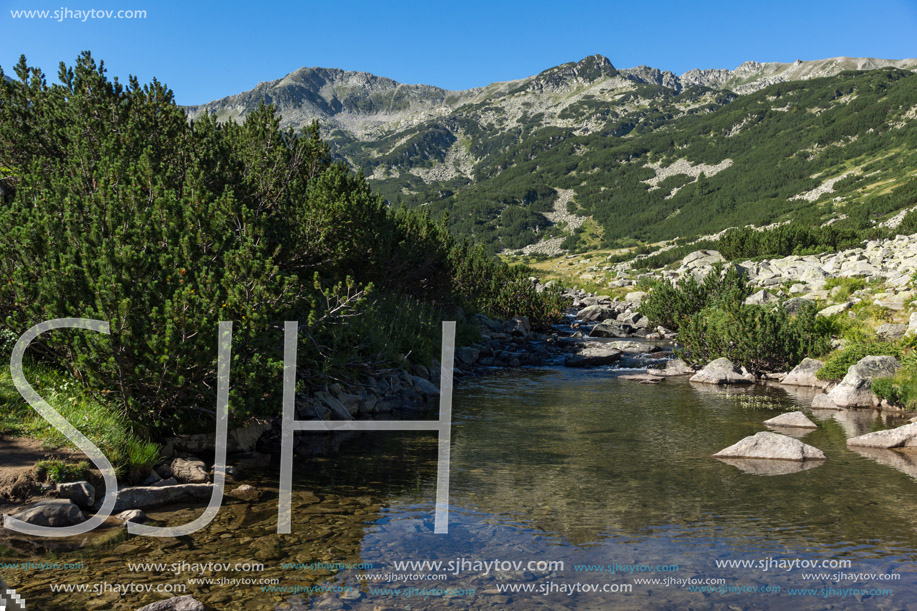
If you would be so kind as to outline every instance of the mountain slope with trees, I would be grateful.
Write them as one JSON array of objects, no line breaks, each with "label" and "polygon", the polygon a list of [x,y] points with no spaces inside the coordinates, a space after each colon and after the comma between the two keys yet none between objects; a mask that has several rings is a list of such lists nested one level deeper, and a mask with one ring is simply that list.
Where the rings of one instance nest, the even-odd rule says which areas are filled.
[{"label": "mountain slope with trees", "polygon": [[233,320],[232,417],[237,424],[249,415],[279,413],[283,321],[300,321],[299,367],[304,384],[356,377],[372,369],[399,365],[409,353],[413,362],[428,363],[439,351],[440,322],[478,311],[499,317],[528,316],[534,326],[550,324],[564,309],[557,292],[536,293],[525,269],[511,268],[451,234],[425,212],[387,206],[360,176],[333,159],[314,124],[297,132],[282,129],[274,108],[262,105],[242,122],[219,123],[207,116],[191,123],[164,84],[109,81],[102,65],[85,52],[72,68],[61,64],[58,84],[49,85],[42,73],[22,60],[15,68],[17,80],[0,79],[0,184],[4,185],[0,217],[0,337],[5,345],[31,326],[54,318],[75,317],[109,321],[111,335],[79,331],[61,331],[42,335],[28,352],[42,367],[66,369],[141,431],[185,430],[213,415],[215,403],[217,322]]},{"label": "mountain slope with trees", "polygon": [[[796,220],[814,225],[839,219],[850,225],[871,224],[917,202],[914,152],[917,136],[917,60],[836,59],[786,64],[745,63],[734,71],[691,71],[680,77],[647,67],[618,70],[604,57],[596,56],[562,65],[529,78],[462,92],[449,92],[351,73],[325,74],[317,91],[323,101],[328,141],[334,154],[365,173],[373,187],[392,203],[427,208],[435,219],[447,215],[451,229],[496,251],[519,248],[546,238],[563,236],[566,245],[617,246],[713,233],[729,227]],[[304,69],[286,78],[233,98],[189,109],[192,117],[210,113],[223,120],[238,118],[259,99],[278,101],[283,120],[295,125],[304,115],[313,116],[318,104],[301,102],[305,76],[320,69]],[[590,219],[576,231],[548,218],[558,200],[559,189],[574,191],[565,211]],[[301,96],[289,95],[296,80]]]}]

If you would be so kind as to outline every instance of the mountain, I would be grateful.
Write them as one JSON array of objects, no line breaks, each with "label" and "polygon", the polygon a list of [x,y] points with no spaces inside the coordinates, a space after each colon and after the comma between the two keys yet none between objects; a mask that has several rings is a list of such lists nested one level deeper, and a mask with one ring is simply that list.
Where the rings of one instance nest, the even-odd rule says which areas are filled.
[{"label": "mountain", "polygon": [[221,120],[240,120],[263,101],[277,105],[284,125],[297,128],[317,119],[335,154],[366,173],[374,187],[393,203],[428,207],[434,216],[449,212],[452,228],[497,250],[518,248],[546,240],[552,249],[576,244],[609,245],[696,235],[746,223],[765,224],[798,217],[821,223],[844,216],[875,221],[917,201],[914,172],[917,150],[917,60],[836,58],[788,63],[745,62],[734,70],[691,70],[680,76],[646,66],[618,70],[607,58],[597,55],[551,68],[528,78],[461,91],[450,91],[427,85],[408,85],[366,73],[307,67],[238,95],[186,109],[192,119],[209,112]]}]

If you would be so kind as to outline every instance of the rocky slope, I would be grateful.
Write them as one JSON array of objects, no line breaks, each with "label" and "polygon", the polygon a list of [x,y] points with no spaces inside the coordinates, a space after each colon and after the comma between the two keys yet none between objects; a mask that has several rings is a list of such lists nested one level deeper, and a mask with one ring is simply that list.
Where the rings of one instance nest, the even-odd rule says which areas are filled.
[{"label": "rocky slope", "polygon": [[[449,91],[426,85],[408,85],[370,74],[323,68],[304,68],[240,94],[187,109],[192,119],[211,112],[220,120],[240,120],[263,101],[277,105],[284,125],[299,128],[316,119],[335,154],[366,174],[375,189],[395,205],[426,206],[435,217],[448,212],[453,230],[497,251],[542,244],[529,252],[555,252],[562,248],[625,244],[629,240],[651,241],[712,232],[734,225],[765,224],[802,216],[823,222],[863,210],[878,222],[912,202],[908,193],[917,190],[913,168],[917,160],[917,61],[843,58],[784,64],[747,62],[733,70],[692,70],[680,76],[646,66],[618,70],[607,58],[597,55],[546,70],[534,76],[463,91]],[[574,227],[555,207],[585,220]]]},{"label": "rocky slope", "polygon": [[260,83],[251,90],[199,105],[186,107],[192,119],[209,112],[224,120],[238,120],[257,108],[261,101],[276,104],[287,126],[300,127],[318,119],[329,132],[337,128],[359,139],[370,139],[384,132],[405,129],[437,116],[444,116],[465,105],[498,99],[527,98],[558,93],[576,94],[564,106],[583,98],[591,88],[604,94],[633,87],[627,82],[660,86],[676,92],[695,86],[729,90],[739,94],[751,93],[776,83],[832,76],[846,70],[871,70],[888,67],[917,70],[917,59],[894,60],[844,57],[786,63],[748,61],[733,69],[692,69],[681,75],[647,66],[617,70],[605,56],[594,55],[577,62],[566,63],[526,78],[459,91],[451,91],[425,84],[405,84],[369,73],[318,67],[302,67],[279,79]]}]

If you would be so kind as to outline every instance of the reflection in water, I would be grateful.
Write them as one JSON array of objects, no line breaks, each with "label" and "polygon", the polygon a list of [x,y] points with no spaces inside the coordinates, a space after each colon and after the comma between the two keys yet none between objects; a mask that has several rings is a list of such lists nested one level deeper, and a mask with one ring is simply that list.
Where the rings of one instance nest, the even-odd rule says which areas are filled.
[{"label": "reflection in water", "polygon": [[[669,379],[653,387],[616,380],[609,371],[526,370],[464,381],[456,391],[452,448],[450,534],[433,535],[433,503],[436,479],[436,437],[425,433],[375,433],[362,435],[336,456],[297,461],[292,535],[276,536],[276,494],[254,504],[226,506],[209,529],[169,542],[134,537],[86,555],[93,579],[137,580],[125,571],[125,554],[134,558],[265,562],[264,577],[280,579],[280,586],[351,586],[351,592],[313,595],[262,591],[259,587],[195,587],[188,591],[215,609],[483,609],[498,606],[520,609],[669,609],[904,608],[917,598],[917,491],[911,478],[846,448],[847,429],[831,416],[806,436],[806,442],[824,451],[829,460],[791,465],[793,472],[762,478],[710,455],[765,428],[761,422],[790,408],[807,406],[776,387],[725,390]],[[849,572],[901,574],[900,582],[839,583],[829,578],[803,578],[805,571],[717,566],[728,559],[756,563],[766,559],[851,559]],[[789,597],[786,588],[891,587],[894,595],[828,599],[816,596]],[[724,578],[724,587],[778,587],[783,594],[688,591],[684,579]],[[286,562],[372,563],[372,569],[284,569]],[[474,588],[475,595],[403,597],[410,588]],[[461,569],[462,561],[522,562],[520,570]],[[132,609],[155,598],[97,598],[101,608]],[[575,585],[632,586],[631,592],[564,592]],[[396,567],[396,561],[443,561],[443,570]],[[276,473],[266,472],[263,480],[248,472],[249,483],[275,488]],[[16,580],[36,596],[48,586],[29,580],[17,573]],[[165,521],[187,521],[189,510],[153,515]],[[633,565],[679,567],[665,572],[633,571]],[[421,577],[443,573],[445,580],[390,578],[390,574]],[[634,580],[667,577],[681,582],[646,584]],[[565,563],[541,569],[526,564],[538,560]],[[167,573],[149,578],[161,582],[182,581]],[[624,566],[597,572],[596,565]],[[533,591],[501,592],[507,586]],[[595,565],[592,570],[577,570],[574,565]],[[883,424],[869,419],[868,428]]]},{"label": "reflection in water", "polygon": [[917,448],[887,449],[863,447],[858,447],[854,446],[849,449],[880,464],[891,467],[906,474],[917,480]]},{"label": "reflection in water", "polygon": [[766,476],[787,475],[801,472],[807,470],[817,468],[825,463],[821,460],[815,461],[811,460],[805,461],[771,460],[736,458],[729,458],[717,457],[717,460],[733,466],[748,474]]}]

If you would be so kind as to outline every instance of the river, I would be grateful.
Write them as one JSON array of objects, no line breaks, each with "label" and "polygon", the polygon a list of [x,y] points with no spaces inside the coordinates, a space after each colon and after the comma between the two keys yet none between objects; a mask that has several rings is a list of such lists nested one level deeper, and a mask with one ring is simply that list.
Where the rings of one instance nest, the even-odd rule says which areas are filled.
[{"label": "river", "polygon": [[[190,593],[214,609],[525,609],[917,609],[917,483],[907,473],[845,448],[846,437],[901,424],[871,411],[810,412],[811,393],[761,385],[748,389],[706,387],[673,377],[655,386],[617,379],[616,369],[514,369],[465,380],[456,388],[452,434],[449,533],[433,534],[437,449],[435,433],[373,432],[348,441],[338,455],[296,461],[292,535],[276,535],[276,469],[244,467],[238,480],[267,489],[257,504],[226,504],[209,528],[180,539],[118,538],[102,546],[58,554],[58,561],[83,561],[82,571],[14,572],[10,581],[41,609],[131,609],[166,596],[152,593],[49,594],[50,583],[127,583],[186,584]],[[790,409],[804,409],[820,427],[802,438],[825,452],[828,461],[796,465],[780,461],[731,465],[710,457],[713,453],[763,429],[762,421]],[[198,576],[191,567],[139,573],[128,570],[126,562],[177,563],[264,563],[264,571],[210,571]],[[149,512],[163,523],[184,523],[200,509]],[[188,584],[191,578],[252,580],[244,585]],[[908,461],[893,453],[878,459],[906,465]],[[398,563],[441,562],[440,568]]]}]

